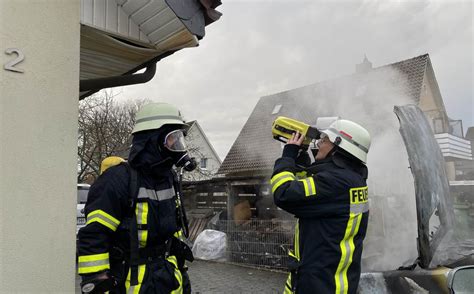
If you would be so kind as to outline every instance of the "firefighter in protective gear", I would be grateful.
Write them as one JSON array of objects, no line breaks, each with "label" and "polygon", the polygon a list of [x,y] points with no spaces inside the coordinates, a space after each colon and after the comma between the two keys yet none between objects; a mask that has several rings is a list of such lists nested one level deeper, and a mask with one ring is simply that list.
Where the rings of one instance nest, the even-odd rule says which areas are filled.
[{"label": "firefighter in protective gear", "polygon": [[297,164],[306,152],[300,148],[304,138],[296,132],[284,147],[282,157],[276,160],[271,182],[275,205],[297,217],[294,240],[294,247],[291,251],[290,273],[286,283],[284,293],[323,293],[334,293],[339,294],[356,293],[360,277],[361,267],[362,244],[367,229],[369,208],[368,203],[368,190],[366,182],[368,172],[366,167],[367,155],[370,145],[370,135],[363,127],[351,121],[339,119],[330,125],[329,129],[323,130],[320,138],[317,143],[318,150],[315,156],[315,162],[305,168],[306,177],[300,179],[295,175],[298,171]]},{"label": "firefighter in protective gear", "polygon": [[196,163],[188,156],[184,137],[185,123],[178,109],[167,103],[152,103],[142,107],[136,116],[136,122],[132,132],[133,138],[128,161],[109,167],[90,188],[85,208],[86,224],[78,233],[78,272],[82,277],[81,289],[85,293],[159,293],[191,293],[190,283],[186,271],[185,260],[192,261],[192,253],[185,242],[182,209],[178,196],[180,187],[173,167],[186,167],[190,171]]}]

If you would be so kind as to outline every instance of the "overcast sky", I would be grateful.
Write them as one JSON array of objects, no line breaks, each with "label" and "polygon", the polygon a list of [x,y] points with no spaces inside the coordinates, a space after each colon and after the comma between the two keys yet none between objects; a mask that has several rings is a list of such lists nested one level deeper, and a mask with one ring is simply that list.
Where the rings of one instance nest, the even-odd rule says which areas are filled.
[{"label": "overcast sky", "polygon": [[187,120],[197,119],[219,155],[223,160],[260,97],[329,79],[353,73],[356,64],[361,62],[365,54],[376,67],[429,53],[448,114],[452,119],[463,119],[464,131],[474,125],[473,70],[473,4],[469,1],[327,1],[300,1],[296,0],[276,1],[253,1],[222,0],[223,4],[217,9],[223,13],[221,19],[206,28],[206,35],[197,48],[184,49],[158,63],[157,72],[153,80],[145,84],[122,88],[120,99],[148,98],[152,100],[172,103],[179,107]]}]

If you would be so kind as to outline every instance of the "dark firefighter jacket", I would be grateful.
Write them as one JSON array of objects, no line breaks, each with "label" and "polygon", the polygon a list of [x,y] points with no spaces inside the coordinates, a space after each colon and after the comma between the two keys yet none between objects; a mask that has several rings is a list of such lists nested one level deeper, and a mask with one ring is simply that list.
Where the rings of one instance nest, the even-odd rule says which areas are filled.
[{"label": "dark firefighter jacket", "polygon": [[298,153],[298,145],[286,145],[283,152],[283,156],[276,161],[271,181],[275,204],[279,207],[298,218],[295,230],[294,249],[290,254],[295,260],[292,271],[285,286],[285,293],[335,293],[339,294],[350,293],[356,293],[360,276],[361,266],[362,243],[366,233],[368,218],[368,190],[366,182],[366,168],[364,173],[357,169],[348,168],[342,156],[335,159],[334,155],[326,159],[318,161],[306,169],[307,177],[297,179],[295,160]]},{"label": "dark firefighter jacket", "polygon": [[[78,240],[78,273],[82,275],[94,274],[108,269],[121,283],[121,288],[112,293],[179,293],[183,293],[183,273],[179,269],[177,258],[172,255],[165,259],[163,256],[166,249],[165,242],[180,232],[177,217],[177,205],[175,176],[170,165],[153,170],[144,168],[144,164],[151,165],[151,161],[155,161],[162,158],[154,158],[146,149],[155,148],[152,143],[158,139],[150,140],[146,138],[134,143],[130,157],[132,167],[136,168],[138,175],[138,194],[134,214],[130,208],[129,195],[130,170],[124,163],[110,168],[101,175],[91,187],[85,208],[86,226],[79,231]],[[138,285],[130,287],[130,272],[128,264],[130,256],[130,236],[129,232],[130,220],[127,216],[136,217],[140,258],[138,270]],[[123,260],[127,261],[125,265],[121,264]]]}]

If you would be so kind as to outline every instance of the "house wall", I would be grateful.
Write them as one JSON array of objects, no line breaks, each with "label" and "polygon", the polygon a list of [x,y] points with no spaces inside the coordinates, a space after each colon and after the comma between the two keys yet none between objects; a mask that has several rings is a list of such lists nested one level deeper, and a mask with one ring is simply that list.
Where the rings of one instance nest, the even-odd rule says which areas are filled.
[{"label": "house wall", "polygon": [[448,132],[449,127],[449,123],[446,119],[446,115],[444,108],[436,102],[435,94],[433,92],[433,84],[428,77],[428,73],[425,71],[423,84],[421,89],[419,105],[420,108],[425,114],[428,118],[432,128],[435,133],[443,133]]},{"label": "house wall", "polygon": [[[199,127],[195,123],[190,129],[186,138],[188,145],[188,150],[190,150],[190,156],[195,157],[198,163],[198,167],[191,173],[187,173],[183,176],[185,180],[196,181],[210,179],[218,170],[221,164],[218,158],[212,150],[208,142],[205,138]],[[202,158],[207,158],[207,169],[200,169],[200,162]]]},{"label": "house wall", "polygon": [[454,181],[456,177],[456,173],[455,162],[453,161],[449,161],[451,162],[446,162],[446,172],[449,181]]},{"label": "house wall", "polygon": [[[0,293],[74,293],[75,247],[77,125],[78,109],[80,18],[80,0],[58,1],[34,1],[0,0],[0,58],[2,65],[0,75],[0,157]],[[15,66],[25,72],[6,71],[3,66],[16,58],[16,54],[5,54],[6,48],[17,48],[24,56],[24,60]]]},{"label": "house wall", "polygon": [[[424,75],[424,79],[423,84],[421,89],[419,105],[420,109],[424,112],[427,117],[432,128],[434,133],[445,133],[449,132],[449,123],[447,120],[447,115],[443,106],[438,104],[433,89],[435,86],[429,77],[428,71],[426,71]],[[451,181],[455,179],[455,164],[451,161],[446,161],[446,172],[449,180]]]}]

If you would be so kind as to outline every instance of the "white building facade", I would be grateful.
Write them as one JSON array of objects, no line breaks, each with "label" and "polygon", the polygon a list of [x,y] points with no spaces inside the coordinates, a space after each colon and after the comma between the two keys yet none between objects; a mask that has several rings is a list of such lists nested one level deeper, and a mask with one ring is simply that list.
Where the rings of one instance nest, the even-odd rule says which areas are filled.
[{"label": "white building facade", "polygon": [[184,174],[182,178],[186,181],[199,181],[211,179],[217,172],[222,162],[212,145],[197,121],[191,121],[186,139],[190,156],[196,159],[198,166],[193,172]]}]

